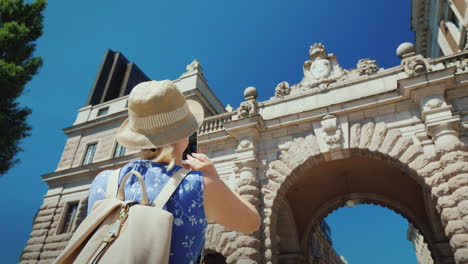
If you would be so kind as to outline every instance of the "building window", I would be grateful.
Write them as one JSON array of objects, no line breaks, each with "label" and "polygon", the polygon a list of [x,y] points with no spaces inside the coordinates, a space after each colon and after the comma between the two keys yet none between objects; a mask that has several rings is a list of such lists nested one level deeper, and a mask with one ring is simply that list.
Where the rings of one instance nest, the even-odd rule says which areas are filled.
[{"label": "building window", "polygon": [[94,144],[89,144],[87,147],[86,153],[83,161],[83,165],[89,164],[92,163],[96,149],[97,145],[97,143],[92,143]]},{"label": "building window", "polygon": [[98,110],[97,116],[107,115],[106,114],[108,113],[109,107],[104,107],[106,108],[102,108]]},{"label": "building window", "polygon": [[77,213],[78,209],[78,202],[74,202],[70,203],[66,203],[68,204],[65,206],[65,212],[62,227],[59,233],[68,233],[72,231],[73,224],[76,218]]},{"label": "building window", "polygon": [[115,148],[114,155],[113,157],[115,158],[120,157],[125,155],[126,149],[126,148],[118,143],[117,144]]}]

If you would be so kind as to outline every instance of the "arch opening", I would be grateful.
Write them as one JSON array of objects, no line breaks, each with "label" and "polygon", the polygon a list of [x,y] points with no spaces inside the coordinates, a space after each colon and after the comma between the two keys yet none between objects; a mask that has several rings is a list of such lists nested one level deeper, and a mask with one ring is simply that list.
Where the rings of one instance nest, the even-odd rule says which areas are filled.
[{"label": "arch opening", "polygon": [[[304,253],[310,245],[310,235],[315,231],[314,227],[320,226],[322,220],[331,212],[343,206],[348,202],[377,204],[393,210],[408,220],[423,236],[431,251],[435,263],[442,259],[453,258],[453,253],[447,249],[448,241],[444,233],[440,220],[440,216],[436,213],[435,204],[431,197],[428,189],[422,184],[423,180],[415,179],[414,172],[406,171],[400,166],[395,166],[384,159],[377,159],[366,156],[359,156],[355,155],[344,159],[322,162],[312,167],[300,166],[291,173],[295,173],[294,182],[290,183],[282,198],[275,201],[278,208],[274,224],[276,231],[276,248],[280,261],[286,254],[288,250],[281,241],[295,239],[299,247],[293,248],[292,252],[302,252],[302,256],[307,257]],[[286,238],[285,233],[294,234]]]}]

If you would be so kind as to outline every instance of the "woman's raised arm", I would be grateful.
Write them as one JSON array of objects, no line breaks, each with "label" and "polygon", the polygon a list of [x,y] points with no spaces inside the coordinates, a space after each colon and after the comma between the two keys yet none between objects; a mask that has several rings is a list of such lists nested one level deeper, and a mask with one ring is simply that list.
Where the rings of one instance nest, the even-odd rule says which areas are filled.
[{"label": "woman's raised arm", "polygon": [[199,153],[193,153],[192,156],[188,156],[187,163],[192,170],[202,171],[204,176],[204,204],[206,216],[208,220],[213,220],[218,224],[222,225],[231,230],[246,233],[254,232],[259,228],[261,221],[260,215],[259,214],[255,207],[239,195],[231,190],[220,178],[213,164],[206,155]]}]

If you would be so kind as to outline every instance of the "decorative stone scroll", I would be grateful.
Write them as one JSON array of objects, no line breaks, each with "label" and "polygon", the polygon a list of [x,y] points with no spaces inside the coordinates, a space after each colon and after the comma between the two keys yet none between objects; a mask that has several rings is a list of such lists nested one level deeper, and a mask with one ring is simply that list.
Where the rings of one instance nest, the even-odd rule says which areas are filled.
[{"label": "decorative stone scroll", "polygon": [[338,63],[337,58],[334,54],[328,54],[326,50],[324,45],[320,43],[316,43],[311,46],[309,52],[310,60],[306,61],[303,66],[304,76],[302,80],[298,85],[299,87],[308,88],[317,88],[321,90],[326,90],[331,83],[335,82],[344,76],[346,72],[340,67]]},{"label": "decorative stone scroll", "polygon": [[367,59],[362,59],[358,61],[357,66],[357,70],[360,76],[361,75],[370,75],[375,73],[379,71],[379,69],[377,65],[375,60]]}]

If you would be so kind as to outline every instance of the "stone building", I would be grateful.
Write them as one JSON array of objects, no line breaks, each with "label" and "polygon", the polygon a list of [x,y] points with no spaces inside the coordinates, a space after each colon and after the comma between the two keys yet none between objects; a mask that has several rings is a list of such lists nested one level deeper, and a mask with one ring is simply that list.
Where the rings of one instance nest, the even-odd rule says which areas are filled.
[{"label": "stone building", "polygon": [[432,57],[432,58],[454,54],[468,48],[468,37],[467,33],[468,25],[468,12],[466,0],[412,0],[412,16],[411,27],[415,32],[416,48],[416,52],[426,57]]},{"label": "stone building", "polygon": [[418,264],[433,264],[434,262],[431,256],[431,253],[427,245],[428,244],[424,242],[424,237],[420,234],[418,230],[414,228],[414,226],[410,224],[408,228],[407,235],[408,240],[413,243],[413,245],[416,255],[417,261],[418,259]]},{"label": "stone building", "polygon": [[[308,263],[319,264],[346,264],[342,259],[343,257],[339,256],[333,247],[331,236],[331,232],[330,228],[326,222],[322,220],[315,230],[315,231],[311,233],[309,245],[310,245],[309,252],[308,251],[310,261]],[[279,262],[283,263],[280,258]],[[295,262],[289,262],[292,263],[298,263],[297,261]]]},{"label": "stone building", "polygon": [[[308,60],[304,63],[302,80],[296,84],[281,82],[271,92],[271,99],[261,102],[257,101],[257,91],[252,87],[247,88],[239,108],[226,110],[206,83],[199,61],[194,61],[178,79],[173,80],[186,97],[197,100],[204,106],[207,117],[197,134],[198,145],[214,162],[223,180],[233,189],[253,203],[262,214],[261,230],[251,234],[235,233],[211,222],[207,228],[205,250],[209,263],[314,263],[312,236],[325,216],[348,203],[370,203],[384,206],[397,212],[407,219],[422,235],[435,263],[468,263],[468,51],[463,51],[464,45],[440,58],[436,52],[445,49],[439,38],[427,33],[440,25],[431,22],[433,9],[443,5],[432,5],[424,1],[413,1],[412,25],[416,32],[416,46],[404,42],[397,51],[402,63],[389,69],[381,69],[373,59],[361,59],[355,69],[342,69],[337,56],[327,51],[323,44],[315,44],[310,47]],[[118,168],[136,157],[136,153],[127,151],[116,143],[114,134],[126,116],[127,95],[135,83],[149,79],[135,64],[128,62],[122,54],[109,51],[105,56],[86,106],[79,110],[74,124],[63,131],[69,137],[56,171],[42,176],[49,189],[33,223],[33,231],[22,256],[22,263],[49,263],[63,248],[85,214],[89,184],[100,171]],[[463,11],[463,1],[445,1]]]}]

